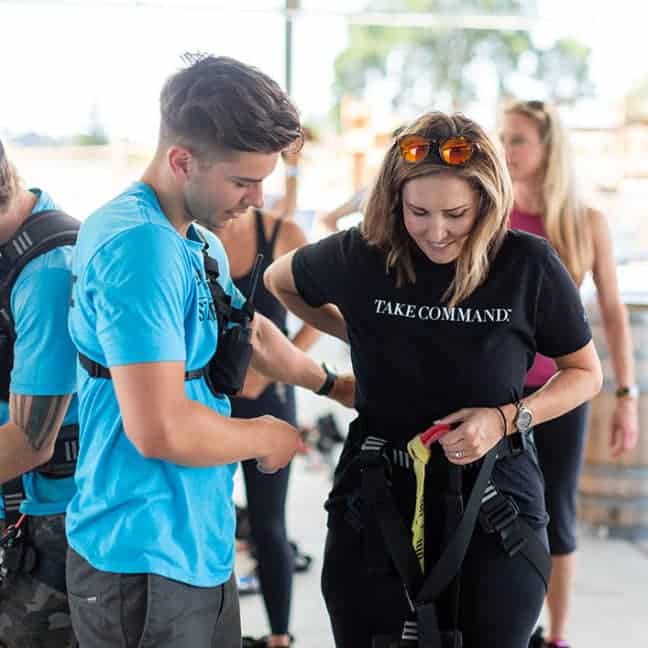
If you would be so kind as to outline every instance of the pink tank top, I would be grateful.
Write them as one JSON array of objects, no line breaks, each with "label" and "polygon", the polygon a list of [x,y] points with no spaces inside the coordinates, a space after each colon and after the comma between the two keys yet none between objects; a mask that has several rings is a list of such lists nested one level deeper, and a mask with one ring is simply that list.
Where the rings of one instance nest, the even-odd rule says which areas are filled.
[{"label": "pink tank top", "polygon": [[[522,210],[518,207],[514,206],[510,219],[510,228],[529,232],[547,238],[542,218],[542,215],[528,212]],[[534,362],[525,379],[525,386],[532,387],[538,387],[544,385],[553,374],[557,371],[557,367],[555,363],[552,359],[537,353]]]}]

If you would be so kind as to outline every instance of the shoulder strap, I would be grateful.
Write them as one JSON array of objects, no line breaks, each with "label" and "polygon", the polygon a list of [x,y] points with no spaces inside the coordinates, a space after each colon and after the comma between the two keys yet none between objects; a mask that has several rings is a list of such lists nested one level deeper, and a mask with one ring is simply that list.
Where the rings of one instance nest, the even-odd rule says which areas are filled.
[{"label": "shoulder strap", "polygon": [[30,215],[12,238],[0,246],[0,305],[0,326],[8,331],[13,338],[13,322],[10,310],[10,299],[13,286],[17,278],[26,265],[35,258],[55,248],[75,243],[80,225],[79,221],[59,210],[47,210]]},{"label": "shoulder strap", "polygon": [[254,209],[255,219],[256,238],[257,248],[257,254],[260,253],[265,255],[265,251],[268,246],[269,245],[265,235],[265,229],[264,225],[263,212],[259,209]]},{"label": "shoulder strap", "polygon": [[274,259],[274,251],[276,243],[282,223],[282,219],[277,219],[274,225],[269,242],[268,241],[267,257],[270,262]]}]

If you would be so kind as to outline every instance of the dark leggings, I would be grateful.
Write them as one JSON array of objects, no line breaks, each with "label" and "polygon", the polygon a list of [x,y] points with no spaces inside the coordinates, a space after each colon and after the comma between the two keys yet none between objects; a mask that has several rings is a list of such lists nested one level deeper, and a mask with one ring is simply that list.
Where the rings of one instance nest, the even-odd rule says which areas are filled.
[{"label": "dark leggings", "polygon": [[[588,404],[584,404],[557,418],[534,427],[534,436],[541,468],[545,478],[545,497],[547,511],[549,515],[548,534],[551,554],[557,556],[567,555],[575,551],[576,547],[575,529],[576,525],[576,502],[579,478],[582,468],[587,432]],[[525,394],[533,393],[534,389],[526,389]]]},{"label": "dark leggings", "polygon": [[[267,475],[258,471],[256,460],[243,462],[251,535],[256,551],[261,589],[270,624],[272,634],[288,634],[294,562],[294,553],[287,538],[285,508],[290,469],[290,465],[275,474]],[[258,399],[232,399],[232,417],[251,418],[268,414],[295,424],[296,418],[294,388],[283,385],[270,385]]]}]

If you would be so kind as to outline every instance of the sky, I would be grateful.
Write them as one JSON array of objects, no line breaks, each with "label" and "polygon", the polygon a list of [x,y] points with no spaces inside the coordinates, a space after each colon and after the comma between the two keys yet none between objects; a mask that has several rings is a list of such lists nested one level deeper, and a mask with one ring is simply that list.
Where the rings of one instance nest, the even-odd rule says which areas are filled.
[{"label": "sky", "polygon": [[[131,0],[75,0],[41,2],[0,0],[0,60],[2,64],[2,82],[0,86],[0,132],[38,131],[57,136],[87,130],[94,107],[111,138],[152,143],[157,129],[157,100],[163,80],[181,65],[180,53],[199,50],[236,57],[258,67],[284,83],[284,20],[271,11],[284,4],[277,0],[240,0],[235,11],[232,3],[215,0],[157,0],[155,9]],[[648,6],[643,0],[539,0],[539,19],[533,33],[535,40],[548,45],[560,36],[573,36],[593,47],[591,72],[600,96],[597,110],[608,110],[642,75],[648,75],[645,52],[645,28]],[[315,15],[295,21],[294,98],[307,121],[323,117],[331,107],[334,57],[347,45],[348,23],[343,16]],[[364,0],[301,0],[304,8],[351,11],[363,7]],[[527,87],[523,90],[538,99],[542,88]]]}]

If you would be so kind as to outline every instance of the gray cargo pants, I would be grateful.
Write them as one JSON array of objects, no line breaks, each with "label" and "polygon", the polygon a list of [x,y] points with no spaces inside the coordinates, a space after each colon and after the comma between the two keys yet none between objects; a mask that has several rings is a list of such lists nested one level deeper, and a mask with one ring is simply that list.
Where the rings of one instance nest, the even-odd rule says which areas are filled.
[{"label": "gray cargo pants", "polygon": [[241,648],[240,615],[236,582],[233,575],[227,583],[213,588],[195,587],[153,574],[121,574],[99,571],[73,550],[69,549],[67,564],[67,580],[72,620],[81,648]]}]

